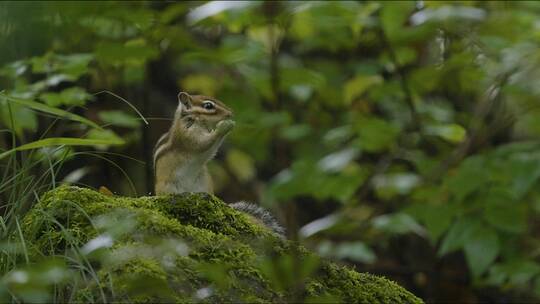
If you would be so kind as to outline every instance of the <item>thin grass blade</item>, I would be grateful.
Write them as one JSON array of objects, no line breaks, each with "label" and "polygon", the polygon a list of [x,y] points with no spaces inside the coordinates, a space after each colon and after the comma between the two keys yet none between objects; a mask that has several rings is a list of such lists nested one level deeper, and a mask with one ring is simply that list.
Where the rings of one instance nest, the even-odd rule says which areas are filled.
[{"label": "thin grass blade", "polygon": [[0,160],[15,152],[20,151],[29,150],[52,146],[58,146],[62,145],[69,146],[94,146],[103,145],[107,146],[116,145],[123,145],[124,141],[116,139],[89,139],[73,138],[58,137],[54,138],[48,138],[36,141],[16,147],[0,154]]},{"label": "thin grass blade", "polygon": [[7,100],[29,108],[49,114],[63,118],[82,123],[91,127],[98,129],[103,130],[103,128],[94,122],[81,116],[67,111],[52,107],[46,105],[41,103],[29,100],[16,98],[8,96],[0,92]]}]

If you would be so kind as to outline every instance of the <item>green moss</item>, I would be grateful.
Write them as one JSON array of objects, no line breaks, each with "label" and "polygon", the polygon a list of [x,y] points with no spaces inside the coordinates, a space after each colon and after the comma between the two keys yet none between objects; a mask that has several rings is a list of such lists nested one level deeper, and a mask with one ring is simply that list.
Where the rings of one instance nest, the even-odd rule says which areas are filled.
[{"label": "green moss", "polygon": [[[67,287],[74,290],[70,299],[82,301],[153,302],[247,302],[251,303],[280,302],[307,299],[331,299],[349,303],[422,303],[419,299],[398,285],[386,279],[368,274],[362,274],[328,262],[321,262],[313,274],[302,277],[290,268],[286,268],[283,277],[290,277],[295,286],[304,286],[290,291],[287,286],[278,288],[280,279],[268,275],[268,269],[273,270],[272,261],[276,261],[281,256],[296,254],[299,261],[312,261],[313,254],[289,241],[284,241],[265,228],[258,225],[247,216],[229,207],[217,198],[206,194],[187,194],[172,196],[131,198],[106,196],[88,189],[64,186],[47,193],[23,220],[23,232],[30,247],[30,255],[34,260],[44,255],[69,256],[74,269],[80,270],[81,283]],[[97,236],[114,241],[112,247],[93,251],[84,246],[95,241]]]}]

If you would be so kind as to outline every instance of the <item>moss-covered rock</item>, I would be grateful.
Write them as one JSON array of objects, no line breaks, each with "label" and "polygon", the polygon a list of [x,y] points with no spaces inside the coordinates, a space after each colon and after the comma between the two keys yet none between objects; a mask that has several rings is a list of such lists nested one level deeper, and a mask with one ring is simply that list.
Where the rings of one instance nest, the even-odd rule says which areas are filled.
[{"label": "moss-covered rock", "polygon": [[245,215],[231,208],[215,197],[207,194],[187,194],[172,196],[132,198],[107,196],[88,189],[64,186],[47,193],[25,218],[22,227],[31,259],[53,255],[65,257],[80,274],[80,280],[67,286],[69,298],[64,300],[139,302],[245,302],[253,303],[305,301],[338,301],[348,303],[421,303],[422,301],[398,285],[384,278],[357,272],[320,259],[302,247],[283,240]]}]

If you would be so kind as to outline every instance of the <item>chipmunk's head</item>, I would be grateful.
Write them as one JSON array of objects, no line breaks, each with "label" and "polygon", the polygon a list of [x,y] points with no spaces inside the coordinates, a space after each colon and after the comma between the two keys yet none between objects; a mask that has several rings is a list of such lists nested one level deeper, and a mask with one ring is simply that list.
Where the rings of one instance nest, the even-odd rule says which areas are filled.
[{"label": "chipmunk's head", "polygon": [[196,122],[201,123],[210,128],[215,129],[217,124],[222,120],[231,119],[233,115],[233,111],[222,102],[212,97],[200,95],[191,95],[185,92],[180,92],[178,95],[179,105],[177,110],[181,116],[192,116]]}]

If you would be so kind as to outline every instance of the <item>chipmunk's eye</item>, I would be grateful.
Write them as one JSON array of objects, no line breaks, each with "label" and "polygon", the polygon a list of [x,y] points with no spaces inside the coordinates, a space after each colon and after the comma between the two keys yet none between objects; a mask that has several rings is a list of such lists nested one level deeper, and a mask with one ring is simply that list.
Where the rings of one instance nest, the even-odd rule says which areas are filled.
[{"label": "chipmunk's eye", "polygon": [[202,104],[202,107],[207,110],[211,110],[215,108],[215,106],[213,102],[207,101]]}]

